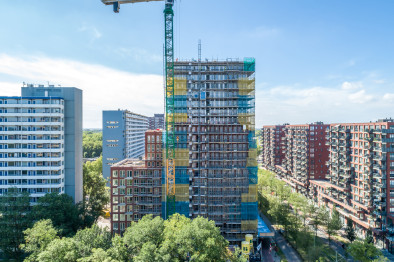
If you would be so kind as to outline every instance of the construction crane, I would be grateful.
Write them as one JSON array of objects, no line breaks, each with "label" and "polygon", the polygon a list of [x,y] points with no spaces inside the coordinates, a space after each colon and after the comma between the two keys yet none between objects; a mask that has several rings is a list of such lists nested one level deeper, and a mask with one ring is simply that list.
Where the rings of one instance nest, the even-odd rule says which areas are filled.
[{"label": "construction crane", "polygon": [[[175,140],[176,142],[175,133],[175,114],[174,106],[175,108],[174,91],[174,49],[173,45],[174,41],[173,36],[173,18],[174,14],[173,10],[174,0],[165,0],[165,6],[164,10],[165,40],[164,54],[165,64],[165,139],[166,165],[165,169],[166,175],[166,211],[164,215],[166,219],[175,213]],[[120,4],[135,3],[143,2],[162,1],[164,0],[123,0],[119,1],[111,0],[100,0],[106,5],[112,5],[114,13],[118,13],[120,8]]]}]

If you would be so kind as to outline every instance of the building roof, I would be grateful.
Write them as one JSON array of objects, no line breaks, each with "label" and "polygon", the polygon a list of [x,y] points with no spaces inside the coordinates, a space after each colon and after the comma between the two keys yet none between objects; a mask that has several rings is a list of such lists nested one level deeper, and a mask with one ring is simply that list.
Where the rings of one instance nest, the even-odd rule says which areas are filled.
[{"label": "building roof", "polygon": [[130,159],[125,159],[112,165],[111,167],[145,167],[145,161],[143,160],[138,159],[134,159],[128,158]]}]

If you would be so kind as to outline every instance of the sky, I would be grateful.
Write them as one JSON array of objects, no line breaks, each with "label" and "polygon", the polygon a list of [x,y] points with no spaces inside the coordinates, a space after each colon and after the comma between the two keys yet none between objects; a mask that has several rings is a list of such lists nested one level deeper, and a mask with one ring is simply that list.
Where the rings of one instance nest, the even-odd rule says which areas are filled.
[{"label": "sky", "polygon": [[[328,123],[373,121],[384,117],[394,117],[394,31],[393,22],[394,0],[371,1],[367,0],[203,0],[175,0],[175,57],[181,59],[190,59],[198,57],[198,39],[202,41],[202,58],[216,59],[256,57],[256,126],[285,123],[300,124],[322,121]],[[122,5],[119,14],[112,13],[112,8],[102,4],[100,0],[14,0],[1,2],[0,11],[0,96],[18,95],[23,82],[36,84],[72,86],[82,89],[84,98],[84,128],[101,128],[102,110],[126,109],[149,116],[163,112],[163,43],[164,33],[163,2],[156,2]]]}]

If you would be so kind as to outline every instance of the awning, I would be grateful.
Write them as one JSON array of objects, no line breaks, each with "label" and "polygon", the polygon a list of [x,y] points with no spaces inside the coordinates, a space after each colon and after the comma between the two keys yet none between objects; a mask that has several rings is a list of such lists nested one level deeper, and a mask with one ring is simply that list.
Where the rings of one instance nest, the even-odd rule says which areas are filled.
[{"label": "awning", "polygon": [[274,232],[269,229],[269,228],[260,216],[258,216],[258,237],[273,237],[275,235]]}]

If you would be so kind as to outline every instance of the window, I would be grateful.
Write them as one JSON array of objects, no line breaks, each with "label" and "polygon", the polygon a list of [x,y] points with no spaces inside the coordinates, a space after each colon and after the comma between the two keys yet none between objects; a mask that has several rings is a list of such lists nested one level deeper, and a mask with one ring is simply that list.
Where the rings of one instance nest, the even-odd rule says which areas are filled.
[{"label": "window", "polygon": [[113,170],[112,172],[112,176],[115,178],[118,177],[118,171],[117,170]]}]

